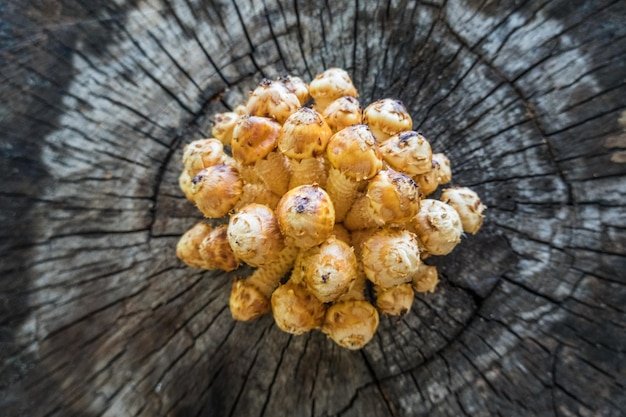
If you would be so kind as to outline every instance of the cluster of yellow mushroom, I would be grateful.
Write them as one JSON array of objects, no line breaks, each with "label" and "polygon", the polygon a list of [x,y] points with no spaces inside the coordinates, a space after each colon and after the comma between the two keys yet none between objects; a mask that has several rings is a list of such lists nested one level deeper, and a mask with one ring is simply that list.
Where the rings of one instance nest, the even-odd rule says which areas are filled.
[{"label": "cluster of yellow mushroom", "polygon": [[379,325],[379,314],[402,316],[410,310],[415,292],[433,292],[438,282],[437,269],[422,262],[428,256],[449,254],[459,242],[463,233],[476,233],[482,226],[484,206],[474,191],[460,186],[443,189],[439,199],[428,198],[440,185],[451,182],[450,160],[442,153],[433,153],[428,139],[412,129],[412,119],[401,101],[385,98],[361,108],[355,87],[345,70],[332,68],[316,76],[308,85],[296,76],[262,81],[244,104],[232,111],[214,116],[211,138],[193,141],[185,147],[179,184],[184,193],[208,219],[227,218],[228,223],[215,227],[201,221],[184,234],[177,245],[177,255],[184,263],[197,268],[233,271],[244,263],[256,268],[249,276],[234,279],[229,304],[234,320],[249,321],[271,312],[279,329],[298,335],[318,328],[341,346],[358,350],[371,340]]}]

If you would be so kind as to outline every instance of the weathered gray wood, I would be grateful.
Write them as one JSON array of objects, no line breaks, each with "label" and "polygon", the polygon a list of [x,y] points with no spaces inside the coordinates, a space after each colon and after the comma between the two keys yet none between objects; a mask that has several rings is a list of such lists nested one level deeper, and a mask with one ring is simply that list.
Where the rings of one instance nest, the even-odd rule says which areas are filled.
[{"label": "weathered gray wood", "polygon": [[[114,2],[77,0],[0,2],[0,171],[0,231],[0,408],[6,416],[249,416],[493,416],[620,416],[625,408],[626,286],[626,183],[623,153],[626,146],[626,3],[619,1],[410,1],[366,2],[127,0]],[[453,160],[454,183],[473,186],[489,207],[485,228],[445,258],[435,259],[444,277],[438,293],[417,297],[411,314],[402,320],[383,319],[377,337],[360,353],[340,349],[318,333],[293,338],[279,331],[268,316],[252,324],[233,323],[227,305],[230,281],[237,273],[223,275],[186,268],[174,256],[176,239],[200,217],[176,186],[183,144],[209,134],[211,114],[240,104],[260,78],[292,73],[307,79],[331,65],[349,70],[365,103],[384,96],[398,97],[409,107],[416,126]]]}]

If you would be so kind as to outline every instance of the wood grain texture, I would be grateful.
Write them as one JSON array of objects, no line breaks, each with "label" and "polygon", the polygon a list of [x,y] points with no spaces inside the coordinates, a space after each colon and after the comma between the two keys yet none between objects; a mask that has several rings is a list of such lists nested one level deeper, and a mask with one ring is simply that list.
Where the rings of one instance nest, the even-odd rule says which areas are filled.
[{"label": "wood grain texture", "polygon": [[[115,2],[78,0],[0,0],[0,149],[2,180],[0,191],[0,414],[13,416],[621,416],[626,408],[626,311],[625,166],[622,155],[626,146],[626,5],[623,1],[405,1],[307,2],[300,0],[119,0]],[[383,319],[375,339],[360,352],[345,351],[317,332],[296,338],[282,333],[267,316],[251,324],[232,322],[227,304],[231,278],[245,272],[220,274],[189,269],[177,261],[174,248],[178,237],[201,217],[177,188],[183,145],[210,134],[210,116],[240,104],[259,79],[291,73],[307,80],[331,65],[349,70],[365,104],[385,96],[400,98],[411,112],[416,127],[453,161],[454,183],[473,187],[490,208],[481,234],[467,237],[450,256],[434,260],[443,276],[437,293],[416,298],[411,314],[401,320]]]}]

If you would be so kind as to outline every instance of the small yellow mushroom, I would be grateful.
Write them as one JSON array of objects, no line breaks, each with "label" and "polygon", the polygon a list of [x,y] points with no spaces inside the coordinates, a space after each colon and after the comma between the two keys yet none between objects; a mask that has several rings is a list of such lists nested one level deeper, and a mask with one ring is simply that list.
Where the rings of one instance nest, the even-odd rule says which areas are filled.
[{"label": "small yellow mushroom", "polygon": [[323,156],[332,133],[330,128],[319,113],[309,107],[303,107],[291,115],[283,124],[278,141],[278,149],[291,160],[292,174],[289,189],[301,185],[317,183],[322,185],[325,181],[326,175],[323,159],[319,157]]},{"label": "small yellow mushroom", "polygon": [[322,243],[331,235],[335,224],[335,213],[332,201],[326,192],[317,185],[303,185],[290,190],[283,196],[277,206],[276,213],[279,225],[287,244],[307,249]]},{"label": "small yellow mushroom", "polygon": [[203,169],[220,164],[232,164],[230,157],[224,153],[224,149],[223,145],[219,140],[211,138],[212,139],[204,139],[196,140],[188,144],[184,147],[182,161],[183,161],[184,169],[188,174],[192,178]]},{"label": "small yellow mushroom", "polygon": [[326,151],[327,158],[331,165],[326,189],[335,206],[336,216],[336,221],[341,222],[354,202],[360,182],[374,177],[382,168],[382,158],[375,139],[366,125],[353,125],[338,132],[330,138]]},{"label": "small yellow mushroom", "polygon": [[399,100],[389,98],[385,98],[372,103],[366,107],[363,113],[363,121],[369,126],[377,140],[382,143],[392,136],[403,131],[410,131],[412,128],[412,121],[411,117],[403,103]]},{"label": "small yellow mushroom", "polygon": [[309,88],[308,84],[303,81],[300,77],[289,75],[281,77],[277,80],[284,83],[290,91],[296,95],[299,100],[301,106],[303,106],[310,100]]},{"label": "small yellow mushroom", "polygon": [[244,115],[239,117],[233,130],[231,147],[233,158],[243,165],[250,165],[265,157],[276,148],[277,142],[281,129],[281,125],[273,119],[266,117]]},{"label": "small yellow mushroom", "polygon": [[234,112],[225,112],[223,113],[219,113],[214,116],[211,122],[212,127],[211,132],[214,138],[218,139],[219,141],[225,145],[230,145],[232,137],[232,133],[239,115]]},{"label": "small yellow mushroom", "polygon": [[487,207],[481,201],[478,195],[472,190],[466,187],[454,187],[443,190],[440,199],[454,208],[458,212],[462,225],[463,231],[467,233],[476,234],[482,226],[484,217],[483,213]]},{"label": "small yellow mushroom", "polygon": [[376,306],[380,312],[380,313],[391,316],[405,316],[410,310],[414,300],[414,291],[411,283],[404,283],[385,289],[376,285],[374,287],[374,291],[376,295]]},{"label": "small yellow mushroom", "polygon": [[233,251],[230,246],[227,237],[227,225],[222,225],[213,229],[201,242],[198,249],[203,262],[202,269],[217,269],[229,272],[237,269],[240,265],[240,261],[238,257]]},{"label": "small yellow mushroom", "polygon": [[353,248],[346,243],[338,239],[334,236],[330,236],[327,240],[320,245],[307,250],[302,256],[302,264],[304,267],[304,273],[303,280],[306,287],[315,297],[322,302],[333,302],[340,296],[347,293],[352,282],[356,277],[357,271],[357,261]]},{"label": "small yellow mushroom", "polygon": [[430,255],[445,255],[451,252],[460,241],[463,230],[461,220],[456,210],[451,206],[440,201],[431,199],[426,199],[422,201],[419,213],[415,216],[411,222],[419,238]]},{"label": "small yellow mushroom", "polygon": [[330,68],[318,75],[309,83],[309,91],[311,96],[315,102],[315,108],[318,112],[323,113],[329,104],[341,97],[346,96],[358,97],[357,91],[353,84],[349,75],[345,70],[338,68]]},{"label": "small yellow mushroom", "polygon": [[269,313],[271,309],[270,304],[270,298],[273,292],[278,286],[281,280],[291,269],[299,250],[293,246],[286,246],[278,255],[273,262],[264,265],[256,269],[249,278],[241,279],[236,279],[233,284],[229,301],[229,305],[233,319],[241,321],[248,321],[253,320],[264,314]]},{"label": "small yellow mushroom", "polygon": [[324,118],[333,132],[336,133],[347,127],[362,123],[362,109],[357,98],[350,96],[345,96],[337,99],[327,106],[323,113]]},{"label": "small yellow mushroom", "polygon": [[357,198],[344,219],[344,226],[350,230],[356,230],[377,227],[392,223],[403,223],[412,219],[419,210],[420,202],[420,193],[417,184],[407,175],[390,169],[386,169],[379,172],[369,183],[365,194]]},{"label": "small yellow mushroom", "polygon": [[362,248],[362,262],[364,271],[368,279],[375,284],[385,289],[411,281],[421,264],[419,247],[417,235],[402,229],[385,228],[375,233],[364,242]]},{"label": "small yellow mushroom", "polygon": [[412,284],[415,291],[421,293],[431,293],[435,291],[436,287],[439,282],[437,269],[436,266],[433,266],[422,264],[417,272],[413,278]]},{"label": "small yellow mushroom", "polygon": [[259,85],[251,94],[246,104],[246,113],[255,116],[270,117],[275,119],[281,124],[285,122],[289,116],[300,108],[300,102],[297,96],[282,82],[263,79]]},{"label": "small yellow mushroom", "polygon": [[193,201],[201,212],[208,218],[219,218],[227,214],[237,203],[241,197],[243,190],[243,182],[236,168],[225,164],[219,164],[201,170],[192,180],[192,191]]},{"label": "small yellow mushroom", "polygon": [[431,170],[432,166],[432,151],[430,143],[418,132],[410,131],[403,131],[392,136],[379,146],[383,159],[395,170],[406,174],[412,177],[416,175],[425,173]]},{"label": "small yellow mushroom", "polygon": [[177,243],[176,252],[178,258],[187,265],[196,268],[203,268],[205,262],[199,252],[199,247],[204,238],[209,235],[212,229],[211,226],[203,222],[197,223],[183,234]]},{"label": "small yellow mushroom", "polygon": [[312,330],[320,328],[323,322],[326,310],[326,306],[304,287],[300,284],[296,283],[290,279],[287,283],[278,287],[273,293],[271,297],[271,306],[274,319],[277,326],[282,330],[290,334],[299,335]]},{"label": "small yellow mushroom", "polygon": [[284,247],[283,237],[280,231],[277,220],[273,211],[265,205],[253,203],[245,206],[233,215],[229,220],[227,236],[229,244],[236,256],[251,266],[258,267],[274,261],[274,259]]}]

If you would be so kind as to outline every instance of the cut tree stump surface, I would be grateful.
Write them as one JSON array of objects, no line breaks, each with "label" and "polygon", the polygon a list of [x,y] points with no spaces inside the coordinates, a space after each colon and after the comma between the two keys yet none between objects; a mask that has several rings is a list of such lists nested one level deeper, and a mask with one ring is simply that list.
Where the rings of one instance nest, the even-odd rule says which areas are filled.
[{"label": "cut tree stump surface", "polygon": [[[13,416],[623,416],[626,409],[626,209],[626,1],[405,1],[371,2],[128,0],[0,0],[1,263],[0,287],[0,415]],[[484,227],[477,236],[467,236],[452,254],[435,260],[443,281],[435,294],[416,296],[411,314],[401,319],[383,318],[377,336],[361,351],[342,350],[318,331],[297,337],[282,333],[267,316],[251,324],[234,322],[227,307],[231,280],[243,272],[224,274],[187,268],[174,255],[179,236],[201,218],[198,210],[185,200],[177,184],[183,145],[209,135],[211,115],[241,104],[261,78],[292,74],[307,80],[332,65],[350,72],[364,105],[383,96],[402,99],[413,117],[414,126],[453,161],[453,183],[473,187],[489,207]]]}]

